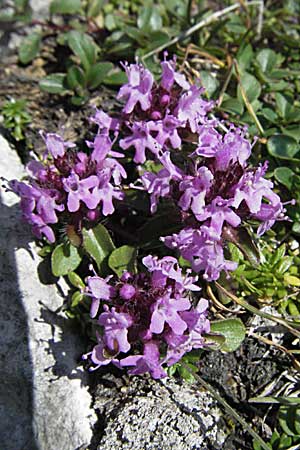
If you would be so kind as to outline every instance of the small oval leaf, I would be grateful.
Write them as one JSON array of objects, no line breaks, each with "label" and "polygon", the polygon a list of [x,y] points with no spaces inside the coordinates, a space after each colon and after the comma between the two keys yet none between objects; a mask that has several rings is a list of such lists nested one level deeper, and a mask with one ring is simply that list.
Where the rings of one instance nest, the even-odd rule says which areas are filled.
[{"label": "small oval leaf", "polygon": [[133,273],[136,271],[136,248],[126,245],[118,248],[113,251],[109,257],[108,262],[110,268],[120,277],[121,277],[124,271],[127,271]]},{"label": "small oval leaf", "polygon": [[77,248],[69,244],[62,243],[55,248],[51,256],[51,265],[54,276],[63,276],[69,273],[74,271],[79,265],[81,261],[81,257]]},{"label": "small oval leaf", "polygon": [[228,352],[232,352],[238,349],[241,344],[245,338],[246,333],[246,329],[243,323],[240,319],[227,319],[218,321],[211,322],[211,333],[219,333],[225,337],[225,342],[221,346],[221,350]]},{"label": "small oval leaf", "polygon": [[102,224],[98,224],[97,226],[89,230],[85,229],[82,230],[83,240],[83,246],[85,250],[95,261],[99,270],[101,271],[104,261],[107,257],[115,248],[115,246],[106,228]]},{"label": "small oval leaf", "polygon": [[62,73],[55,73],[57,74],[52,74],[46,77],[40,81],[39,85],[41,89],[42,90],[52,94],[64,94],[69,91],[64,87],[64,83],[66,75]]},{"label": "small oval leaf", "polygon": [[274,157],[282,159],[290,160],[299,161],[299,159],[293,157],[299,152],[299,146],[295,140],[292,137],[281,134],[277,134],[279,135],[274,135],[269,138],[267,144],[267,148],[270,154]]},{"label": "small oval leaf", "polygon": [[104,62],[100,63],[100,62],[91,67],[87,75],[87,82],[90,89],[94,89],[100,85],[104,80],[108,74],[113,68],[114,67],[112,63],[108,62]]},{"label": "small oval leaf", "polygon": [[81,0],[52,0],[51,4],[50,5],[50,13],[53,14],[74,14],[80,11],[81,7]]},{"label": "small oval leaf", "polygon": [[37,55],[39,53],[41,40],[41,35],[38,33],[33,33],[26,37],[22,43],[21,44],[19,50],[19,58],[22,64],[27,64],[33,60]]}]

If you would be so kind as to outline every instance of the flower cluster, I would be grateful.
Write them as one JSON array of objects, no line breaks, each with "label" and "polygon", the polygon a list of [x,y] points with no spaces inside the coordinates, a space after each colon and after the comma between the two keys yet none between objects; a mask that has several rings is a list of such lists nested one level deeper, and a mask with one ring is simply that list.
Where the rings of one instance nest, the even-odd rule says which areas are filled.
[{"label": "flower cluster", "polygon": [[144,163],[147,155],[163,166],[158,173],[144,172],[139,180],[144,190],[150,194],[150,212],[155,213],[160,199],[164,198],[172,201],[182,221],[182,230],[178,233],[163,238],[165,245],[176,250],[189,261],[196,272],[203,272],[203,277],[209,281],[218,279],[222,270],[228,271],[236,269],[236,264],[224,258],[224,244],[231,228],[236,228],[246,219],[254,219],[261,222],[256,233],[260,236],[272,226],[276,220],[286,219],[285,210],[278,195],[273,190],[273,183],[264,177],[267,169],[267,163],[253,169],[248,163],[252,147],[246,136],[246,130],[230,126],[224,134],[219,131],[220,120],[208,118],[208,113],[213,107],[213,102],[204,101],[201,97],[202,89],[188,83],[185,77],[175,71],[175,61],[162,61],[162,74],[160,83],[155,83],[152,74],[140,64],[125,65],[128,81],[120,90],[118,98],[126,101],[121,118],[117,122],[100,112],[102,119],[98,123],[100,128],[106,133],[117,128],[122,129],[122,138],[118,143],[123,150],[135,148],[134,161],[138,163]]},{"label": "flower cluster", "polygon": [[201,96],[203,88],[192,86],[186,80],[184,75],[175,72],[176,60],[161,62],[162,70],[162,76],[159,84],[155,83],[151,72],[139,64],[124,65],[128,78],[128,83],[121,87],[117,98],[126,101],[121,117],[113,119],[102,111],[98,111],[93,120],[99,125],[104,135],[108,135],[110,130],[122,130],[122,136],[118,144],[124,151],[131,147],[135,148],[134,163],[141,164],[146,161],[147,152],[154,157],[159,157],[160,153],[170,146],[174,149],[179,149],[182,144],[182,140],[185,130],[197,132],[197,124],[203,122],[208,111],[212,109],[214,103],[204,100]]},{"label": "flower cluster", "polygon": [[[51,243],[55,242],[60,223],[71,225],[79,233],[86,224],[93,226],[104,217],[114,213],[118,200],[123,200],[129,186],[149,194],[151,214],[155,214],[160,203],[168,202],[179,220],[177,233],[161,238],[165,246],[189,261],[192,269],[209,281],[218,279],[222,271],[227,272],[236,269],[236,263],[225,258],[225,244],[246,219],[259,222],[257,234],[262,235],[278,220],[286,219],[284,207],[270,180],[266,178],[267,163],[253,168],[249,163],[253,145],[246,139],[246,130],[225,125],[209,114],[215,104],[202,98],[203,89],[188,82],[184,75],[176,72],[176,61],[164,59],[160,82],[155,81],[152,73],[140,64],[123,64],[129,81],[120,89],[117,99],[124,101],[124,107],[112,117],[98,109],[90,120],[99,127],[95,139],[86,143],[86,152],[73,150],[74,145],[54,133],[42,134],[47,150],[42,159],[28,164],[29,182],[9,181],[9,187],[21,197],[21,206],[24,218],[30,223],[37,237],[46,237]],[[111,363],[120,368],[130,367],[129,373],[138,374],[148,372],[156,379],[167,375],[162,365],[170,366],[180,360],[185,353],[205,346],[205,335],[211,329],[206,316],[208,301],[201,298],[195,307],[189,296],[190,291],[199,291],[198,276],[192,277],[189,269],[184,275],[175,256],[165,256],[160,259],[151,255],[142,259],[147,271],[134,274],[125,271],[119,280],[112,276],[104,278],[96,275],[88,277],[85,294],[91,297],[91,316],[99,326],[98,343],[85,358],[90,358],[96,368]],[[131,206],[130,192],[114,216],[124,228],[140,212]],[[124,157],[132,170],[129,177],[130,185],[123,184],[128,175],[118,159]],[[121,241],[128,235],[127,230],[120,230]],[[143,226],[145,217],[138,217],[138,222]],[[123,211],[130,212],[128,222]],[[131,156],[136,167],[129,161]]]},{"label": "flower cluster", "polygon": [[104,279],[96,275],[88,277],[86,294],[92,297],[91,314],[93,318],[97,317],[97,321],[102,331],[97,336],[98,343],[90,353],[84,355],[84,359],[90,358],[96,366],[90,370],[112,363],[120,368],[130,366],[130,374],[142,374],[148,372],[155,378],[161,378],[167,375],[162,364],[172,365],[181,359],[184,354],[194,349],[202,348],[205,344],[203,335],[209,332],[210,328],[209,322],[206,316],[208,304],[207,300],[201,298],[195,308],[188,297],[189,291],[200,291],[199,287],[195,283],[198,277],[191,277],[189,271],[184,275],[178,264],[176,258],[170,257],[157,258],[150,255],[142,259],[143,263],[149,272],[135,275],[125,271],[120,280],[115,280],[110,276]]},{"label": "flower cluster", "polygon": [[286,219],[284,208],[279,196],[273,191],[273,183],[264,177],[267,167],[267,163],[256,168],[251,168],[246,164],[251,152],[251,147],[245,136],[243,131],[232,127],[224,136],[215,129],[212,124],[199,125],[200,134],[198,147],[189,159],[189,163],[183,170],[172,163],[169,151],[167,151],[159,158],[163,168],[156,174],[145,172],[141,178],[144,188],[149,192],[151,199],[151,211],[155,211],[160,198],[168,198],[172,200],[177,208],[182,220],[182,229],[179,233],[168,236],[162,239],[167,246],[173,249],[178,249],[181,255],[191,263],[193,269],[197,272],[203,272],[203,277],[209,281],[218,279],[222,270],[228,271],[236,269],[236,264],[225,259],[223,246],[230,233],[229,229],[238,227],[244,219],[255,219],[261,222],[256,233],[260,236],[272,226],[276,220]]},{"label": "flower cluster", "polygon": [[47,149],[41,161],[32,161],[26,166],[29,174],[29,183],[13,180],[9,182],[9,188],[21,197],[21,207],[24,219],[32,226],[33,233],[39,238],[44,235],[52,244],[56,238],[53,227],[59,220],[59,215],[63,215],[63,221],[68,224],[72,224],[79,232],[83,221],[93,222],[98,221],[101,215],[106,216],[114,212],[113,199],[122,200],[124,195],[120,187],[122,179],[127,177],[125,169],[115,158],[124,156],[111,150],[112,142],[107,135],[104,140],[99,132],[93,142],[87,142],[88,146],[92,148],[91,154],[73,150],[74,144],[70,142],[65,142],[59,135],[52,133],[42,133]]},{"label": "flower cluster", "polygon": [[113,151],[112,146],[117,145],[124,151],[134,149],[133,161],[137,164],[143,164],[148,158],[155,161],[163,167],[158,173],[144,172],[138,181],[150,195],[150,212],[155,213],[159,201],[166,198],[173,203],[182,222],[182,229],[177,233],[163,239],[166,246],[177,251],[189,261],[196,272],[202,272],[206,280],[216,280],[222,270],[233,270],[236,266],[233,262],[226,260],[224,254],[224,244],[229,233],[225,230],[238,227],[244,219],[254,219],[261,222],[257,232],[259,236],[272,226],[276,220],[286,219],[285,210],[278,195],[273,192],[273,183],[265,178],[267,163],[257,168],[250,167],[248,163],[252,146],[246,138],[246,131],[232,126],[224,133],[219,130],[220,121],[207,117],[213,106],[213,102],[204,100],[201,96],[203,89],[189,83],[183,75],[175,71],[176,61],[165,60],[161,63],[162,71],[160,82],[155,82],[152,73],[140,64],[124,65],[128,78],[128,83],[121,87],[117,98],[126,102],[118,117],[112,117],[98,109],[91,119],[99,127],[94,142],[87,142],[92,154],[71,151],[73,144],[63,141],[57,134],[46,134],[44,137],[48,151],[43,163],[31,163],[28,167],[31,173],[30,185],[12,181],[9,186],[21,196],[23,215],[33,226],[33,230],[38,237],[44,234],[51,243],[56,239],[51,225],[58,221],[58,214],[68,213],[67,221],[72,220],[78,228],[83,220],[99,220],[101,212],[104,217],[114,212],[113,199],[123,200],[122,181],[126,176],[125,168],[115,159],[124,155],[118,151]]}]

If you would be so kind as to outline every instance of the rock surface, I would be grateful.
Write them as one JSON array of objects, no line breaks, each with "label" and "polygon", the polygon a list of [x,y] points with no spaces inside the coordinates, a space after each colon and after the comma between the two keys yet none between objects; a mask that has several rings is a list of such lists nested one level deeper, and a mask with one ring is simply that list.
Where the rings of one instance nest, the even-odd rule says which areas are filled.
[{"label": "rock surface", "polygon": [[176,449],[181,450],[212,449],[217,450],[222,448],[226,437],[222,427],[221,412],[215,402],[209,394],[187,384],[183,384],[170,379],[155,381],[149,378],[130,378],[127,386],[122,383],[121,379],[113,379],[112,375],[107,375],[97,389],[95,402],[95,406],[104,420],[105,426],[104,432],[97,450],[109,450],[114,449],[127,450],[171,450]]},{"label": "rock surface", "polygon": [[[8,450],[64,450],[87,449],[93,434],[92,428],[97,418],[91,406],[92,399],[87,387],[87,374],[78,368],[78,362],[85,349],[85,344],[76,333],[72,331],[68,322],[62,313],[55,312],[62,304],[62,298],[54,285],[42,285],[38,276],[38,267],[40,260],[32,243],[32,236],[29,229],[21,220],[17,196],[1,190],[0,237],[0,274],[0,332],[1,336],[0,397],[0,424],[1,448]],[[0,136],[1,159],[0,166],[0,175],[8,179],[22,177],[23,168],[16,154],[9,146],[6,140]]]},{"label": "rock surface", "polygon": [[30,3],[31,9],[32,7],[33,17],[35,19],[40,19],[47,18],[49,14],[49,8],[51,1],[52,0],[31,0]]}]

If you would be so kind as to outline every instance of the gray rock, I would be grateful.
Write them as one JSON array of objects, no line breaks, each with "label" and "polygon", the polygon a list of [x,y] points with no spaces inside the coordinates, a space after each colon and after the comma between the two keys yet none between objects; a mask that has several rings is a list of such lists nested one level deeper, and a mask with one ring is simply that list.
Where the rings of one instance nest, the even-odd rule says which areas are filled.
[{"label": "gray rock", "polygon": [[199,390],[195,387],[168,379],[156,381],[146,377],[142,378],[135,377],[130,379],[127,386],[122,385],[121,380],[116,380],[115,387],[112,387],[112,377],[108,376],[108,384],[99,386],[94,405],[105,420],[106,426],[97,450],[107,450],[116,449],[125,450],[129,449],[140,450],[193,450],[213,448],[215,450],[222,449],[226,436],[224,424],[221,418],[222,414],[215,401],[209,393]]},{"label": "gray rock", "polygon": [[[61,307],[63,300],[55,286],[41,284],[38,275],[38,266],[40,262],[30,230],[21,220],[18,198],[14,194],[1,191],[0,237],[0,274],[0,331],[1,339],[0,354],[1,358],[0,375],[0,424],[1,448],[8,450],[74,450],[80,448],[87,448],[92,438],[92,428],[97,418],[91,406],[92,399],[87,387],[87,374],[77,366],[81,356],[85,349],[85,344],[77,334],[73,332],[63,313],[54,312]],[[22,176],[23,168],[16,154],[0,135],[1,160],[0,167],[0,175],[9,179]]]},{"label": "gray rock", "polygon": [[31,0],[30,3],[31,9],[32,7],[33,17],[35,19],[43,19],[48,17],[49,15],[49,7],[51,3],[51,0]]}]

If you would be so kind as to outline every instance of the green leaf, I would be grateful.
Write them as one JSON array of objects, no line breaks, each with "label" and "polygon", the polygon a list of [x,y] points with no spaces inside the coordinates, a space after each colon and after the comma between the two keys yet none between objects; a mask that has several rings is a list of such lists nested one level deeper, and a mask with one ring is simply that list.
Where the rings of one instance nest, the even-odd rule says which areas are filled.
[{"label": "green leaf", "polygon": [[208,97],[211,97],[218,87],[219,85],[219,83],[217,79],[211,75],[211,73],[207,71],[199,71],[201,83],[205,89],[206,93],[207,93]]},{"label": "green leaf", "polygon": [[84,289],[85,287],[85,285],[83,281],[78,274],[74,272],[70,272],[69,274],[68,272],[68,278],[70,283],[75,287],[79,289]]},{"label": "green leaf", "polygon": [[93,64],[95,63],[97,54],[97,47],[94,41],[90,36],[77,30],[73,30],[68,33],[68,44],[73,52],[79,59],[85,70],[88,71]]},{"label": "green leaf", "polygon": [[300,235],[300,222],[298,221],[299,222],[294,222],[293,226],[292,227],[292,231],[295,233]]},{"label": "green leaf", "polygon": [[78,249],[70,244],[66,244],[62,243],[55,248],[51,256],[51,263],[52,271],[55,276],[63,276],[68,274],[69,272],[73,272],[79,265],[81,261],[81,257],[79,253]]},{"label": "green leaf", "polygon": [[251,62],[252,62],[253,56],[253,50],[251,44],[248,44],[244,47],[240,47],[240,48],[237,54],[237,59],[238,65],[241,71],[244,71],[249,67]]},{"label": "green leaf", "polygon": [[84,298],[84,294],[78,291],[77,291],[73,293],[71,300],[71,308],[75,308],[79,303],[81,303]]},{"label": "green leaf", "polygon": [[148,5],[150,6],[145,6],[141,8],[137,21],[137,24],[140,29],[144,31],[156,31],[161,30],[161,29],[163,25],[162,19],[158,9],[157,6],[153,5]]},{"label": "green leaf", "polygon": [[[252,75],[246,72],[244,72],[241,76],[241,83],[249,101],[251,103],[259,97],[261,92],[261,86],[257,79]],[[242,101],[242,98],[240,86],[238,86],[237,91],[237,95],[240,101]]]},{"label": "green leaf", "polygon": [[53,14],[74,14],[80,11],[81,9],[81,0],[53,0],[50,5],[50,13]]},{"label": "green leaf", "polygon": [[134,273],[136,269],[136,248],[126,245],[124,245],[114,250],[110,255],[108,261],[108,266],[112,269],[120,278],[125,270],[129,272]]},{"label": "green leaf", "polygon": [[67,76],[67,83],[69,87],[73,90],[74,90],[80,86],[80,87],[85,85],[85,76],[83,71],[80,67],[76,66],[72,66],[68,69]]},{"label": "green leaf", "polygon": [[260,112],[263,116],[266,119],[272,123],[277,123],[278,119],[278,117],[275,111],[270,108],[262,108],[261,112]]},{"label": "green leaf", "polygon": [[228,352],[232,352],[236,350],[241,344],[245,338],[246,332],[245,327],[243,323],[240,319],[227,319],[218,321],[211,322],[211,333],[219,333],[225,337],[225,343],[221,346],[221,350]]},{"label": "green leaf", "polygon": [[83,94],[82,96],[78,95],[71,98],[71,103],[76,106],[80,106],[84,104],[88,99],[88,96]]},{"label": "green leaf", "polygon": [[27,64],[33,60],[37,55],[39,53],[41,40],[41,35],[38,33],[32,33],[24,39],[19,48],[19,58],[22,64]]},{"label": "green leaf", "polygon": [[288,116],[292,110],[293,106],[291,102],[289,101],[290,99],[282,94],[278,92],[275,94],[276,106],[279,114],[283,119],[287,119]]},{"label": "green leaf", "polygon": [[289,285],[299,287],[300,285],[300,279],[297,277],[292,275],[286,274],[284,276],[284,281]]},{"label": "green leaf", "polygon": [[267,144],[267,148],[269,152],[273,157],[294,161],[299,161],[299,159],[293,157],[299,152],[299,146],[295,140],[292,137],[280,134],[277,135],[274,135],[269,138]]},{"label": "green leaf", "polygon": [[278,420],[279,418],[279,423],[284,432],[289,436],[299,435],[300,433],[300,408],[296,406],[281,406],[279,409]]},{"label": "green leaf", "polygon": [[47,76],[40,81],[39,84],[41,90],[54,94],[64,94],[68,91],[67,90],[64,86],[64,82],[66,77],[66,74],[60,73],[56,73]]},{"label": "green leaf", "polygon": [[300,128],[298,124],[296,125],[292,125],[288,127],[281,127],[281,130],[282,134],[289,136],[296,140],[298,143],[300,140]]},{"label": "green leaf", "polygon": [[229,98],[225,100],[224,100],[221,107],[224,111],[240,115],[242,114],[244,110],[244,106],[242,101],[240,99],[234,98]]},{"label": "green leaf", "polygon": [[286,245],[284,244],[282,244],[275,252],[271,257],[270,260],[270,264],[273,268],[279,261],[281,261],[283,257],[284,258],[286,250]]},{"label": "green leaf", "polygon": [[103,269],[103,263],[108,256],[115,248],[115,246],[106,228],[102,224],[98,224],[97,226],[89,230],[85,229],[82,230],[83,240],[83,246],[85,250],[95,261],[99,270]]},{"label": "green leaf", "polygon": [[226,339],[224,335],[218,334],[208,333],[204,335],[205,338],[205,342],[210,350],[220,350],[221,348],[225,343]]},{"label": "green leaf", "polygon": [[256,59],[258,62],[262,71],[268,75],[270,75],[272,71],[275,67],[277,62],[278,57],[275,51],[271,49],[263,49],[257,54]]},{"label": "green leaf", "polygon": [[91,0],[89,3],[87,14],[87,15],[89,18],[93,18],[97,17],[100,13],[104,4],[104,0]]},{"label": "green leaf", "polygon": [[[147,33],[148,40],[148,44],[145,48],[141,48],[137,49],[136,54],[137,57],[141,57],[145,54],[154,49],[164,44],[169,41],[170,37],[166,32],[159,30],[158,31],[154,31]],[[153,72],[154,72],[153,68],[158,66],[149,59],[145,61],[145,64],[147,68]],[[150,64],[152,64],[152,68],[151,69]]]},{"label": "green leaf", "polygon": [[279,167],[274,170],[274,175],[277,181],[284,185],[288,189],[290,190],[292,188],[294,173],[290,168],[286,167]]},{"label": "green leaf", "polygon": [[110,62],[104,62],[100,63],[100,62],[91,67],[87,75],[87,80],[89,88],[93,89],[100,85],[104,80],[107,76],[109,72],[113,69],[114,65]]},{"label": "green leaf", "polygon": [[108,75],[103,81],[103,83],[109,85],[114,86],[118,86],[123,84],[127,82],[128,80],[127,76],[125,72],[118,70],[120,71],[117,71]]}]

